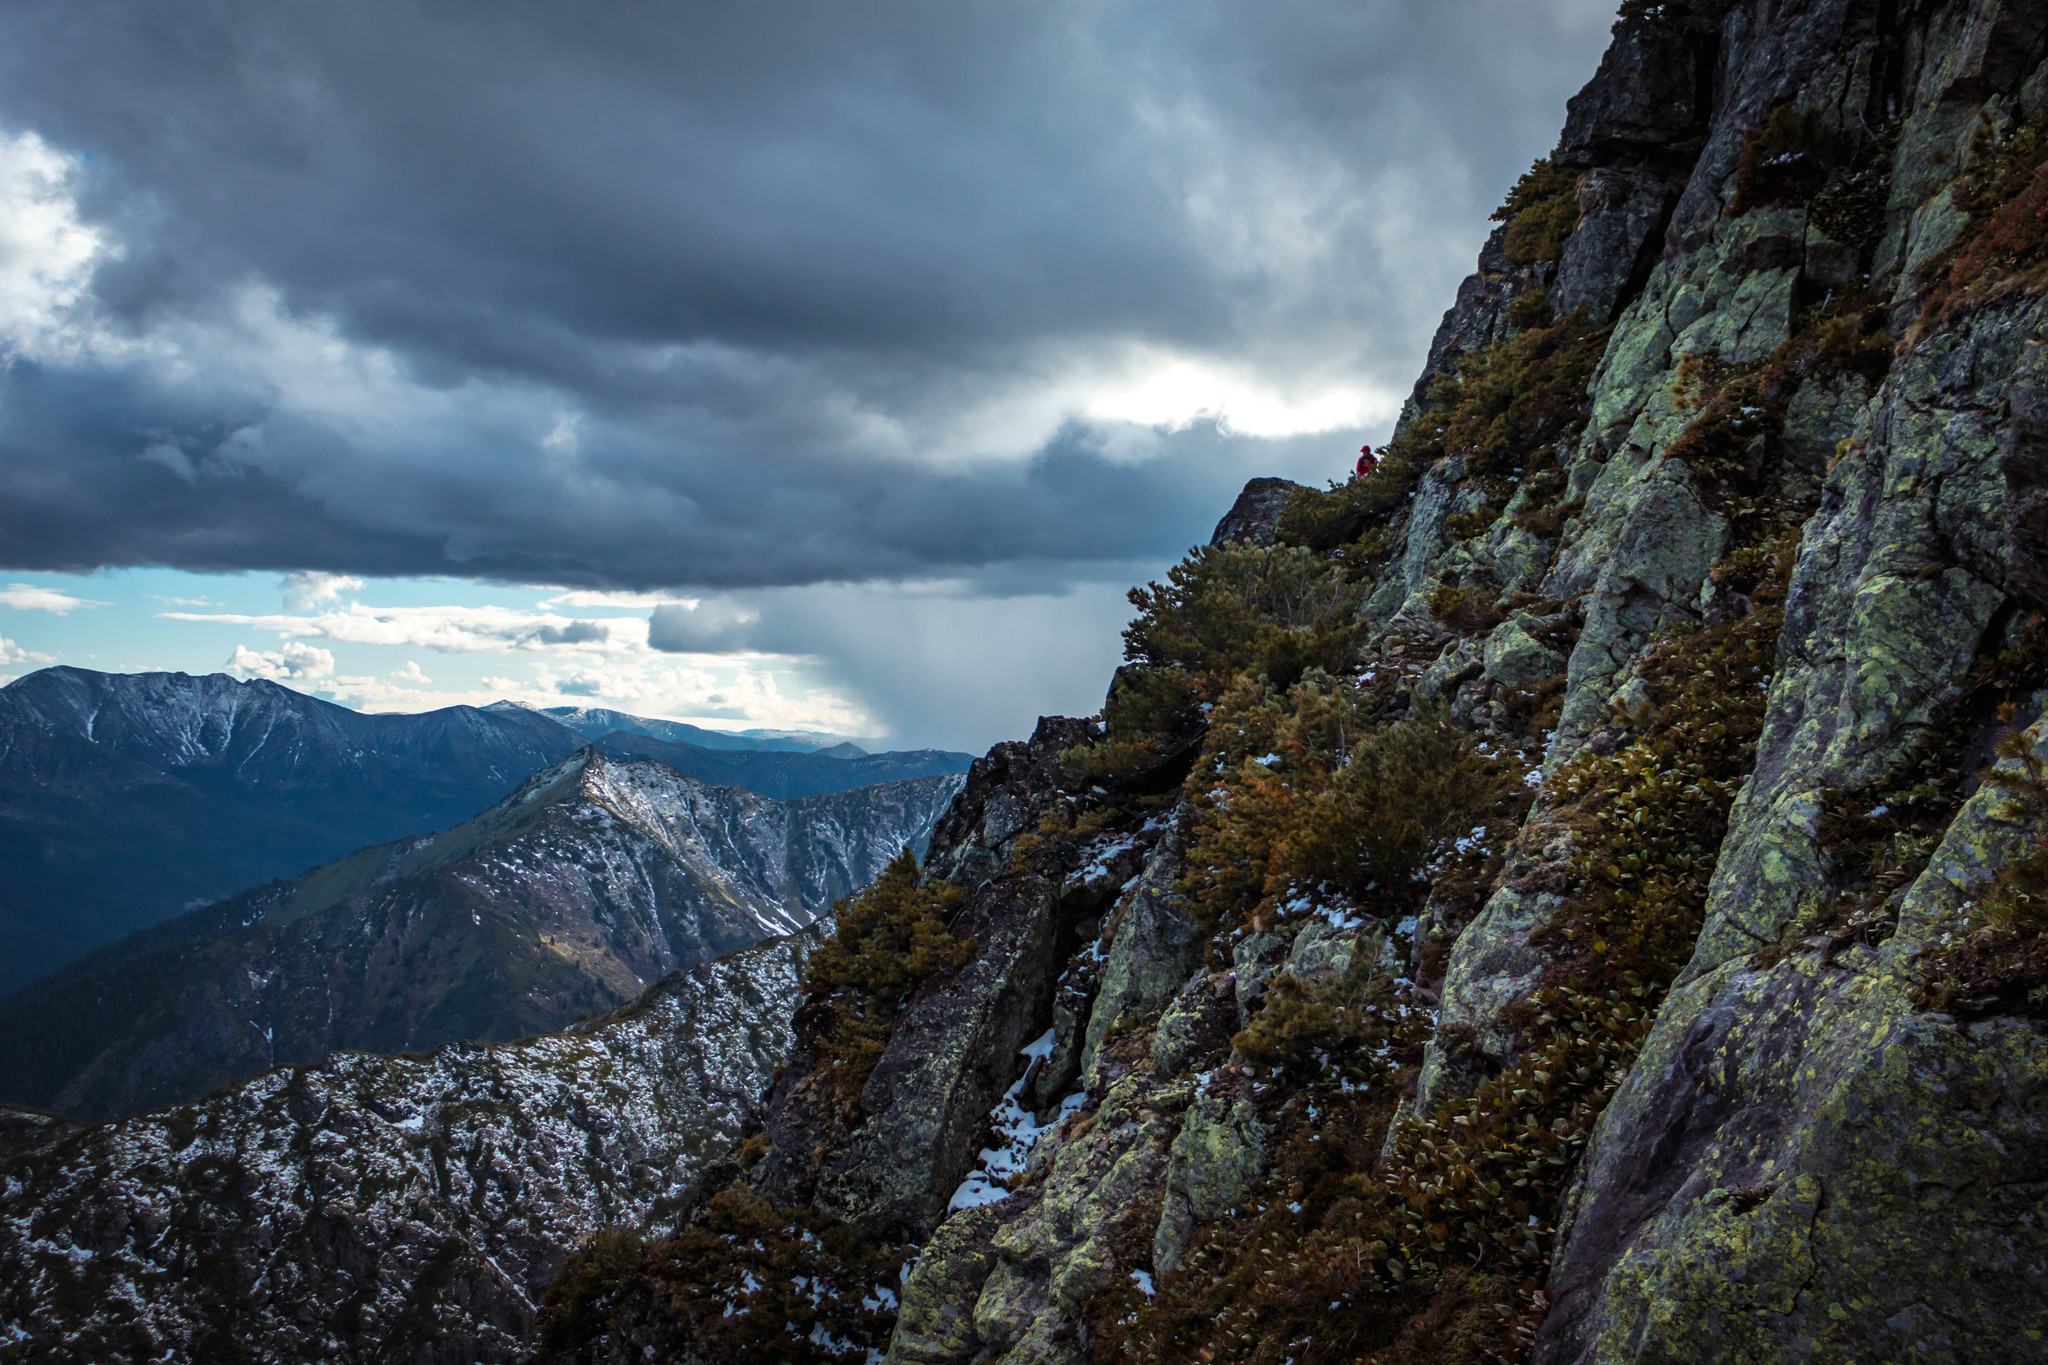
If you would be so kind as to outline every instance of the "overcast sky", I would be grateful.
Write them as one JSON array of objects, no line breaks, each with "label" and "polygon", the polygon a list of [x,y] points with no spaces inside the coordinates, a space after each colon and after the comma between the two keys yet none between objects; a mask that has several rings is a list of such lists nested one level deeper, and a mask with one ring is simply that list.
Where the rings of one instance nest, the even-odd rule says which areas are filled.
[{"label": "overcast sky", "polygon": [[1124,591],[1203,538],[1249,476],[1331,477],[1362,438],[1381,441],[1505,189],[1549,145],[1605,41],[1613,0],[1097,0],[600,4],[11,0],[0,13],[0,673],[51,661],[265,675],[360,706],[410,709],[501,694],[743,724],[803,726],[980,750],[1048,711],[1093,711],[1116,658]]}]

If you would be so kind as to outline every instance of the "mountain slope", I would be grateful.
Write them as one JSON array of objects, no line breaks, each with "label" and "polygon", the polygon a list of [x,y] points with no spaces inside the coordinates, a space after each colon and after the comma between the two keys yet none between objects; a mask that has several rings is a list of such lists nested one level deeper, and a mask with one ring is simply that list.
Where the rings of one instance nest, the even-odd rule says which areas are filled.
[{"label": "mountain slope", "polygon": [[870,785],[935,775],[967,772],[973,756],[949,751],[923,750],[871,754],[785,753],[716,751],[636,733],[617,731],[599,736],[596,746],[609,756],[623,760],[652,759],[708,782],[742,787],[767,796],[786,799],[844,791]]},{"label": "mountain slope", "polygon": [[0,931],[10,948],[0,964],[0,991],[12,989],[93,947],[205,901],[332,859],[354,848],[456,823],[498,800],[532,773],[569,755],[583,742],[575,733],[538,713],[456,707],[414,716],[362,714],[262,681],[169,674],[112,675],[63,667],[39,670],[0,689]]},{"label": "mountain slope", "polygon": [[0,1098],[97,1119],[190,1098],[281,1063],[310,1063],[334,1047],[394,1052],[463,1039],[498,1040],[543,1030],[634,998],[648,980],[805,925],[875,874],[906,844],[920,847],[961,781],[948,775],[787,803],[701,783],[654,763],[618,764],[588,750],[533,777],[492,809],[443,833],[365,849],[288,882],[269,884],[107,948],[14,996],[0,1011]]},{"label": "mountain slope", "polygon": [[194,1105],[40,1141],[0,1163],[0,1355],[72,1360],[413,1361],[428,1365],[510,1362],[523,1355],[543,1289],[576,1243],[599,1229],[675,1216],[737,1140],[785,1050],[807,938],[777,939],[667,978],[631,1007],[564,1033],[498,1046],[455,1045],[418,1059],[337,1053],[318,1066],[285,1068]]}]

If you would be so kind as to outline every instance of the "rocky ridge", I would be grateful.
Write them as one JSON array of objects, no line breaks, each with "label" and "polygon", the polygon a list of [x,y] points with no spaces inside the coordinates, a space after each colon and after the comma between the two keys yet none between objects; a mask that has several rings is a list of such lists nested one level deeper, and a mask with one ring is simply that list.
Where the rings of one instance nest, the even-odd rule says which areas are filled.
[{"label": "rocky ridge", "polygon": [[2048,1172],[2048,900],[2048,643],[2039,362],[2048,261],[2048,6],[2037,0],[1630,0],[1553,153],[1521,182],[1443,327],[1379,473],[1326,491],[1251,486],[1208,546],[1147,590],[1100,722],[1053,721],[979,765],[933,843],[927,887],[952,888],[954,955],[929,956],[874,1054],[848,1043],[861,1001],[843,972],[816,980],[729,1213],[753,1199],[796,1246],[828,1234],[904,1260],[901,1302],[827,1320],[783,1298],[756,1312],[757,1269],[725,1220],[693,1224],[699,1269],[662,1250],[569,1266],[545,1350],[551,1360],[761,1358],[1026,1365],[1096,1361],[1989,1361],[2035,1357],[2048,1324],[2048,1243],[2037,1210]]},{"label": "rocky ridge", "polygon": [[0,1018],[11,1045],[0,1071],[0,1096],[92,1120],[185,1101],[283,1063],[310,1064],[337,1047],[396,1053],[462,1039],[495,1041],[558,1028],[586,1014],[632,1001],[650,981],[766,938],[798,931],[876,874],[907,845],[920,849],[963,779],[945,775],[786,802],[699,782],[657,763],[617,763],[589,749],[531,778],[492,809],[445,832],[363,850],[335,864],[244,894],[109,948],[9,1001]]},{"label": "rocky ridge", "polygon": [[61,1135],[28,1136],[0,1173],[0,1359],[119,1360],[512,1362],[526,1351],[544,1288],[577,1242],[606,1227],[671,1217],[690,1203],[747,1126],[785,1050],[808,940],[779,938],[666,978],[629,1007],[563,1033],[499,1045],[456,1044],[420,1058],[336,1053],[317,1066],[281,1068],[200,1103]]}]

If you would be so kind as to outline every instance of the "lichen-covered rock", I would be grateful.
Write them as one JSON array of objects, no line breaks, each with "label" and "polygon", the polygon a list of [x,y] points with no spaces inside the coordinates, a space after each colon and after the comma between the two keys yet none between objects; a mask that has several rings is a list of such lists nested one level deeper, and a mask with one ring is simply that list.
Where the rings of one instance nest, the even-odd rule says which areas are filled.
[{"label": "lichen-covered rock", "polygon": [[1988,626],[2004,601],[2010,518],[2002,427],[2008,388],[2037,381],[2043,309],[2030,303],[1978,315],[1956,331],[1931,338],[1899,364],[1860,443],[1853,440],[1827,479],[1825,502],[1805,531],[1790,593],[1756,772],[1739,798],[1689,976],[1697,976],[1775,939],[1822,883],[1823,861],[1817,841],[1821,791],[1866,789],[1903,758],[1953,700]]},{"label": "lichen-covered rock", "polygon": [[1162,1273],[1178,1266],[1196,1222],[1228,1216],[1267,1171],[1271,1161],[1269,1128],[1252,1105],[1235,1093],[1235,1084],[1227,1083],[1219,1090],[1203,1090],[1189,1110],[1171,1149],[1171,1163],[1166,1176],[1165,1199],[1153,1245],[1153,1262]]},{"label": "lichen-covered rock", "polygon": [[[1986,878],[2043,832],[2001,789],[1987,784],[1963,807],[1930,865],[1904,897],[1897,934],[1879,947],[1821,945],[1762,968],[1734,959],[1699,976],[1670,999],[1628,1081],[1603,1118],[1575,1196],[1570,1230],[1551,1283],[1558,1304],[1544,1328],[1542,1361],[1790,1358],[1968,1361],[2037,1355],[2048,1328],[2048,1232],[2038,1225],[2038,1200],[2048,1181],[2048,1043],[2032,1023],[1996,1018],[1968,1025],[1912,1004],[1918,954],[1958,919]],[[2028,736],[2038,751],[2047,737],[2038,725]]]},{"label": "lichen-covered rock", "polygon": [[1082,1075],[1093,1077],[1105,1037],[1122,1019],[1163,1006],[1179,989],[1202,960],[1206,943],[1174,886],[1183,871],[1185,835],[1176,821],[1149,855],[1138,883],[1125,897],[1115,913],[1112,935],[1093,1010],[1089,1017],[1082,1060]]},{"label": "lichen-covered rock", "polygon": [[1225,1050],[1239,1025],[1235,979],[1230,973],[1198,972],[1168,1003],[1161,1016],[1153,1039],[1152,1058],[1156,1074],[1170,1077],[1193,1068]]},{"label": "lichen-covered rock", "polygon": [[1137,1270],[1149,1272],[1150,1248],[1180,1110],[1188,1102],[1185,1087],[1161,1093],[1149,1076],[1136,1075],[1113,1084],[1094,1113],[1074,1120],[1043,1141],[1031,1164],[1032,1189],[997,1208],[1006,1215],[991,1241],[1001,1260],[988,1279],[974,1310],[977,1328],[991,1358],[1012,1362],[1071,1359],[1077,1323],[1091,1299]]},{"label": "lichen-covered rock", "polygon": [[973,1309],[998,1258],[991,1240],[1006,1211],[991,1205],[960,1211],[940,1225],[907,1270],[903,1280],[897,1324],[886,1357],[888,1365],[960,1365],[973,1359],[981,1348],[982,1340]]},{"label": "lichen-covered rock", "polygon": [[1057,876],[1031,871],[1004,872],[1018,848],[1052,811],[1067,809],[1075,780],[1060,755],[1097,737],[1091,722],[1043,717],[1030,743],[1003,744],[973,766],[962,794],[935,827],[927,873],[976,888],[957,918],[955,929],[975,946],[960,970],[932,979],[916,991],[860,1092],[858,1124],[818,1065],[829,1008],[814,1003],[797,1014],[798,1045],[770,1100],[766,1128],[772,1149],[752,1174],[754,1188],[779,1204],[814,1205],[822,1214],[918,1241],[936,1225],[983,1143],[991,1109],[1016,1077],[1018,1051],[1050,1023],[1062,958],[1085,928],[1090,938],[1118,884],[1109,873],[1138,855],[1139,837],[1093,841],[1075,853],[1081,865]]},{"label": "lichen-covered rock", "polygon": [[1564,672],[1567,660],[1563,655],[1529,633],[1527,626],[1530,619],[1527,614],[1518,614],[1488,634],[1483,646],[1483,668],[1486,679],[1506,687],[1525,687]]},{"label": "lichen-covered rock", "polygon": [[844,1140],[819,1172],[814,1204],[831,1216],[920,1238],[940,1221],[951,1195],[972,1167],[987,1128],[989,1112],[1014,1078],[1010,1066],[1024,1044],[1044,1029],[1043,1005],[1052,985],[1058,904],[1051,886],[1039,878],[1008,878],[973,898],[962,917],[976,944],[973,956],[957,973],[929,984],[912,1001],[860,1094],[865,1121]]},{"label": "lichen-covered rock", "polygon": [[1292,935],[1266,930],[1253,930],[1237,940],[1231,947],[1235,993],[1241,1025],[1247,1026],[1263,1000],[1267,982],[1277,973],[1283,970],[1292,946]]}]

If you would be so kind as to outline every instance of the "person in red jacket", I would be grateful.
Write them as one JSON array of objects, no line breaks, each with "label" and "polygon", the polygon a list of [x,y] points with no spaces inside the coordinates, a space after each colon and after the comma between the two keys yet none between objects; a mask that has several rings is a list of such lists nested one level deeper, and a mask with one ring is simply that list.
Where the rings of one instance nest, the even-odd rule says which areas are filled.
[{"label": "person in red jacket", "polygon": [[1375,471],[1378,459],[1369,444],[1361,446],[1359,456],[1355,466],[1354,477],[1362,479],[1368,477]]}]

